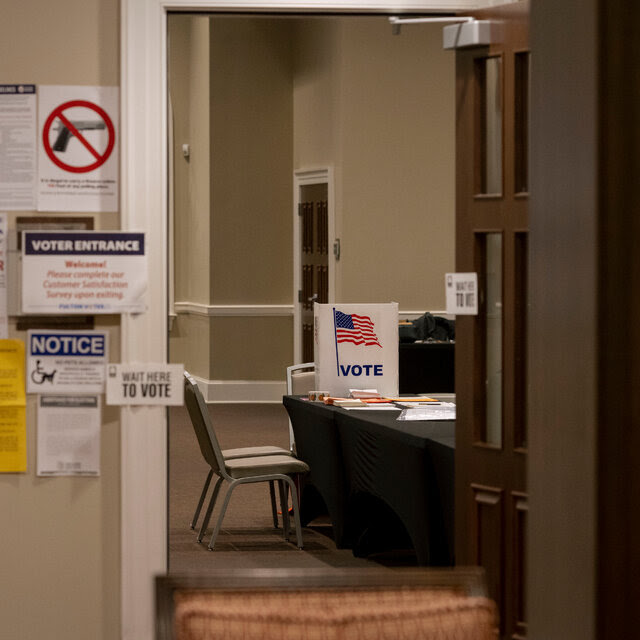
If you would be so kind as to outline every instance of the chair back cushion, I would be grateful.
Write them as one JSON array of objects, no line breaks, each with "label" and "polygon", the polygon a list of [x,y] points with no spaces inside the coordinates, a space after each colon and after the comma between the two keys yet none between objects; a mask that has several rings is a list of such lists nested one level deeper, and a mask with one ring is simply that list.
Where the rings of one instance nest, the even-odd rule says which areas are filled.
[{"label": "chair back cushion", "polygon": [[175,594],[175,636],[177,640],[203,640],[207,638],[223,638],[227,640],[281,640],[285,638],[300,640],[320,639],[325,640],[494,640],[495,608],[491,600],[483,597],[470,597],[455,591],[420,587],[400,589],[291,591],[279,592],[184,592]]},{"label": "chair back cushion", "polygon": [[315,371],[304,371],[306,372],[294,373],[291,378],[292,382],[292,390],[290,395],[305,395],[310,391],[315,389]]},{"label": "chair back cushion", "polygon": [[184,374],[184,399],[203,457],[216,473],[224,469],[224,462],[220,447],[215,434],[207,407],[201,392],[198,387],[196,381],[186,371]]}]

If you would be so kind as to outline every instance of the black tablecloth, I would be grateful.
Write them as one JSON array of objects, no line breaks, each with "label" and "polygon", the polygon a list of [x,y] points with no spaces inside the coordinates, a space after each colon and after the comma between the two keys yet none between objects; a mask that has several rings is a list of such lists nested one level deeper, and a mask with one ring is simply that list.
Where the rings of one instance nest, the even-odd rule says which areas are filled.
[{"label": "black tablecloth", "polygon": [[283,401],[291,419],[299,457],[309,464],[310,472],[302,488],[301,516],[304,524],[308,523],[325,509],[331,518],[336,546],[351,548],[360,556],[396,544],[407,533],[420,565],[453,565],[454,507],[454,467],[455,421],[400,422],[396,420],[399,411],[346,410],[286,395]]}]

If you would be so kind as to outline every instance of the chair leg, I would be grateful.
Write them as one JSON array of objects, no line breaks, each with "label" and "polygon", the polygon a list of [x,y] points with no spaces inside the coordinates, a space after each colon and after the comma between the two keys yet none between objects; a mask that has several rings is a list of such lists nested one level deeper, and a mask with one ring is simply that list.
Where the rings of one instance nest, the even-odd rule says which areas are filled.
[{"label": "chair leg", "polygon": [[198,502],[194,515],[191,522],[190,527],[192,530],[195,529],[200,512],[213,475],[213,469],[210,469],[207,476],[205,483]]},{"label": "chair leg", "polygon": [[290,529],[290,525],[288,505],[288,494],[285,488],[285,482],[282,480],[278,480],[278,484],[280,496],[280,502],[282,514],[284,534],[285,540],[289,541]]},{"label": "chair leg", "polygon": [[[293,511],[294,518],[294,522],[296,533],[297,545],[299,549],[303,549],[303,543],[301,531],[300,509],[294,506]],[[292,501],[293,505],[298,505],[298,493],[294,481],[288,478],[288,484],[289,484],[292,496]]]},{"label": "chair leg", "polygon": [[216,483],[200,529],[197,540],[200,543],[208,526],[211,515],[216,502],[219,491],[223,478],[219,477]]},{"label": "chair leg", "polygon": [[208,548],[209,551],[213,551],[214,545],[220,530],[225,513],[229,503],[232,492],[236,485],[232,483],[226,493],[224,502],[209,543]]},{"label": "chair leg", "polygon": [[271,503],[272,513],[274,528],[278,529],[278,519],[276,499],[275,493],[274,482],[273,480],[269,480],[269,487]]}]

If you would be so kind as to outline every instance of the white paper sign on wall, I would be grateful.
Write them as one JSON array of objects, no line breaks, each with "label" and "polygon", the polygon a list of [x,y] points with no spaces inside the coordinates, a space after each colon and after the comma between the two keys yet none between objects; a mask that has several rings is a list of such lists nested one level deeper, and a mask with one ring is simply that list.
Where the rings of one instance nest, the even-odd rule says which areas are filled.
[{"label": "white paper sign on wall", "polygon": [[145,363],[139,364],[107,364],[106,389],[106,405],[166,405],[179,406],[183,404],[184,391],[183,380],[184,366],[180,364]]},{"label": "white paper sign on wall", "polygon": [[478,315],[478,296],[477,273],[445,273],[446,293],[446,311],[448,314],[461,315]]}]

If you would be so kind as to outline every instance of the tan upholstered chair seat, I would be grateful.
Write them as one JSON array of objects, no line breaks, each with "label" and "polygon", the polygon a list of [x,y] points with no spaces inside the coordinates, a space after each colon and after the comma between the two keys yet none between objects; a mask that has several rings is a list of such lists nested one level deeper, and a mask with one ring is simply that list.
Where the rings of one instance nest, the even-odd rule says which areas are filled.
[{"label": "tan upholstered chair seat", "polygon": [[309,468],[306,463],[290,455],[269,455],[267,456],[254,457],[225,460],[225,467],[227,472],[232,478],[237,479],[256,476],[262,474],[266,475],[275,473],[279,474],[288,475],[308,472]]},{"label": "tan upholstered chair seat", "polygon": [[219,640],[494,640],[495,612],[494,602],[484,597],[473,597],[452,591],[413,587],[404,589],[348,591],[332,590],[252,593],[215,591],[206,592],[188,591],[175,593],[175,637],[179,640],[202,640],[209,638]]},{"label": "tan upholstered chair seat", "polygon": [[226,449],[222,450],[222,454],[225,460],[230,460],[236,458],[255,457],[269,455],[290,455],[289,451],[280,447],[267,445],[261,446],[246,447]]}]

